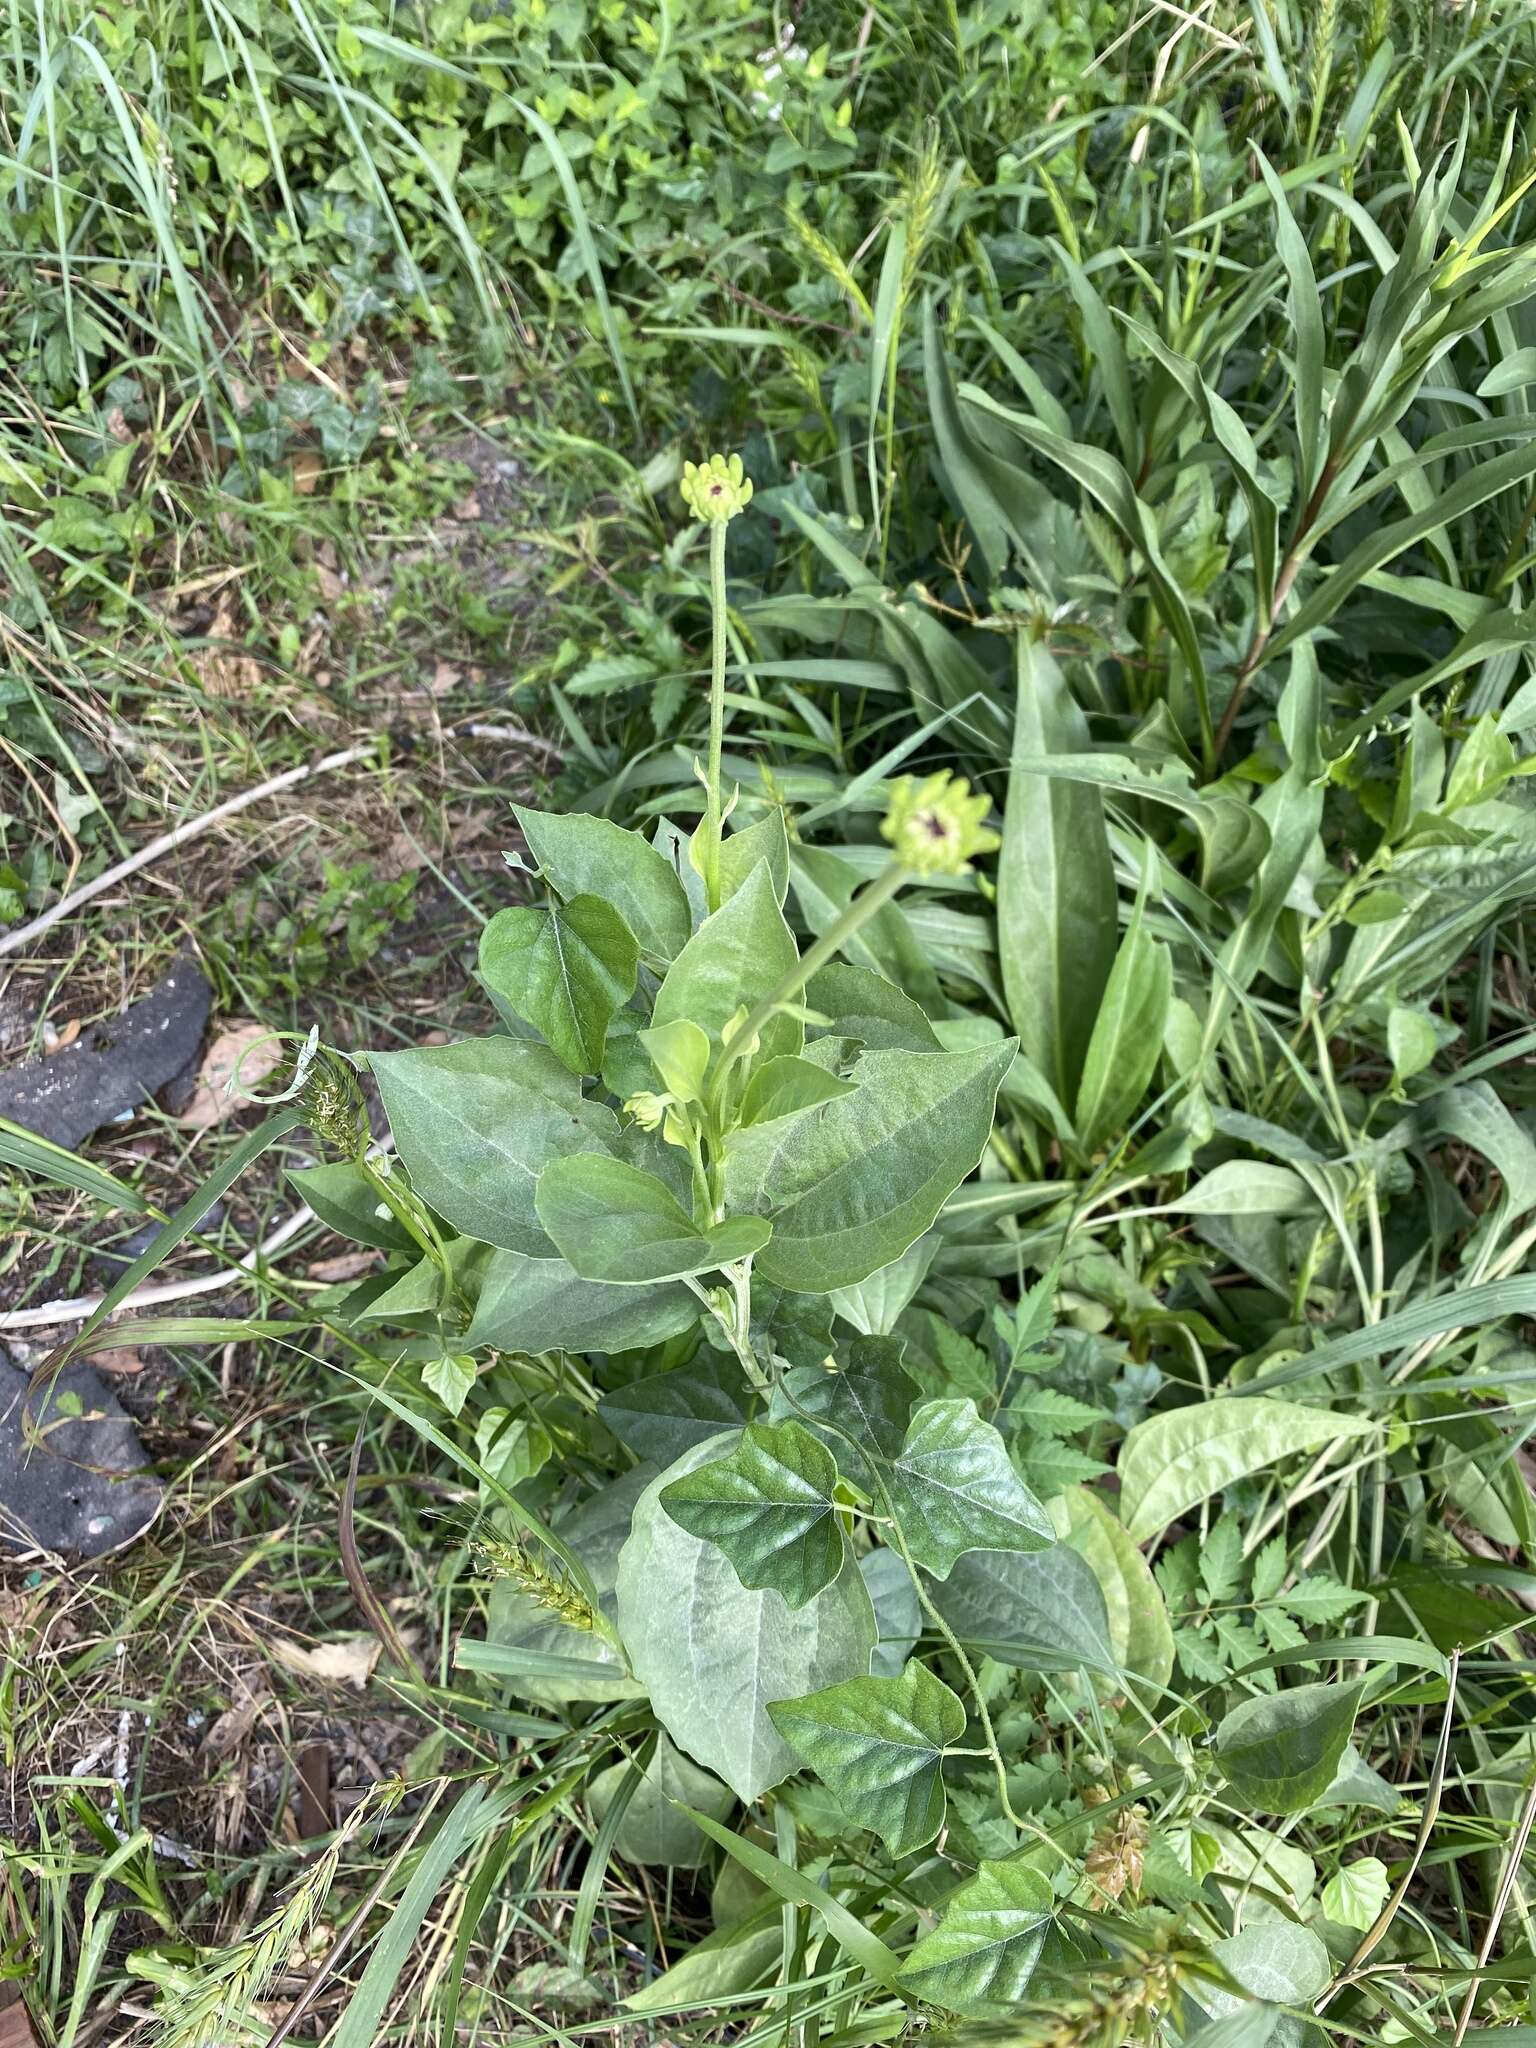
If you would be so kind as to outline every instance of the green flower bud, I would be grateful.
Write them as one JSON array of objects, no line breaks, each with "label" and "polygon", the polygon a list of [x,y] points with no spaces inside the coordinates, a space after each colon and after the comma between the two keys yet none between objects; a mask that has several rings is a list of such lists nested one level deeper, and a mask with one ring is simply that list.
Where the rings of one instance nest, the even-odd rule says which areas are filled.
[{"label": "green flower bud", "polygon": [[753,496],[753,483],[745,476],[741,456],[734,454],[729,457],[716,453],[700,464],[685,461],[680,489],[686,505],[696,518],[707,523],[725,523],[745,509]]},{"label": "green flower bud", "polygon": [[628,1098],[623,1105],[625,1113],[643,1130],[653,1131],[659,1128],[670,1105],[671,1098],[643,1090]]},{"label": "green flower bud", "polygon": [[943,770],[920,781],[910,776],[902,777],[892,788],[890,806],[880,829],[902,865],[918,874],[955,876],[968,872],[972,858],[998,849],[1000,836],[982,826],[991,804],[984,794],[971,795],[968,782]]}]

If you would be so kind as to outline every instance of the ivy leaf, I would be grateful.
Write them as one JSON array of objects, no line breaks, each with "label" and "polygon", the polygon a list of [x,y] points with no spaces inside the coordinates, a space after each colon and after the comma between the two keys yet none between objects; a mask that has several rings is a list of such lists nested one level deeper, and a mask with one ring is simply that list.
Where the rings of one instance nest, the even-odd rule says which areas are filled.
[{"label": "ivy leaf", "polygon": [[902,1446],[885,1475],[892,1510],[915,1560],[941,1579],[947,1578],[958,1558],[968,1551],[1034,1551],[1051,1547],[1056,1537],[1047,1511],[1017,1477],[1000,1434],[980,1418],[972,1400],[925,1401],[912,1417]]},{"label": "ivy leaf", "polygon": [[603,1395],[598,1408],[599,1419],[638,1456],[664,1468],[692,1447],[748,1420],[750,1391],[735,1357],[719,1358],[706,1355],[687,1366],[653,1374]]},{"label": "ivy leaf", "polygon": [[937,1928],[916,1944],[900,1973],[901,1986],[924,2001],[973,2019],[1004,2017],[1023,1996],[1040,1955],[1051,1920],[1054,1898],[1048,1882],[1034,1867],[1020,1860],[982,1861],[976,1875],[953,1893]]},{"label": "ivy leaf", "polygon": [[1369,1931],[1381,1913],[1391,1890],[1386,1866],[1376,1857],[1363,1857],[1343,1867],[1325,1884],[1322,1896],[1323,1910],[1329,1919],[1361,1932]]},{"label": "ivy leaf", "polygon": [[772,1228],[759,1217],[734,1217],[700,1230],[661,1180],[616,1158],[588,1153],[554,1161],[540,1176],[536,1194],[536,1213],[552,1241],[582,1279],[612,1285],[648,1285],[713,1269],[761,1250]]},{"label": "ivy leaf", "polygon": [[542,1035],[559,1059],[576,1075],[600,1071],[609,1019],[635,991],[639,952],[637,941],[619,912],[599,897],[579,894],[557,907],[523,906],[498,911],[481,932],[479,968],[488,988]]},{"label": "ivy leaf", "polygon": [[941,1769],[944,1750],[958,1742],[966,1730],[966,1710],[954,1693],[921,1664],[912,1663],[896,1677],[859,1677],[799,1699],[770,1704],[768,1712],[780,1734],[833,1793],[853,1821],[876,1832],[893,1855],[906,1855],[933,1840],[944,1823],[945,1797]]},{"label": "ivy leaf", "polygon": [[1333,1781],[1352,1731],[1364,1684],[1346,1685],[1314,1684],[1295,1687],[1276,1695],[1246,1700],[1228,1714],[1216,1729],[1215,1753],[1230,1783],[1261,1812],[1286,1815],[1301,1812],[1321,1798]]},{"label": "ivy leaf", "polygon": [[683,1529],[723,1550],[745,1588],[777,1591],[792,1610],[803,1607],[837,1577],[845,1562],[846,1542],[835,1511],[836,1465],[829,1451],[798,1422],[751,1424],[731,1452],[682,1476],[663,1490],[660,1504]]},{"label": "ivy leaf", "polygon": [[899,1455],[918,1389],[901,1365],[901,1347],[889,1338],[857,1338],[848,1348],[848,1364],[832,1372],[820,1366],[797,1368],[786,1374],[774,1402],[811,1423],[832,1425],[823,1438],[843,1460],[844,1468],[862,1487],[872,1488],[869,1459],[885,1463]]}]

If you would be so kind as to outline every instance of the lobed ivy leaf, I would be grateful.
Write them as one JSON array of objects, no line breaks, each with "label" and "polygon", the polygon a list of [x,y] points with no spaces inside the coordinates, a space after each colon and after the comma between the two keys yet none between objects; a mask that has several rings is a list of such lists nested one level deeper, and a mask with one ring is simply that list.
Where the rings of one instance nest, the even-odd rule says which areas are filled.
[{"label": "lobed ivy leaf", "polygon": [[609,1285],[646,1286],[706,1271],[751,1256],[768,1241],[772,1226],[759,1217],[734,1217],[700,1229],[660,1179],[619,1159],[590,1153],[555,1161],[542,1172],[536,1192],[536,1213],[553,1243],[582,1279]]},{"label": "lobed ivy leaf", "polygon": [[554,907],[522,906],[497,911],[482,931],[479,948],[480,973],[492,994],[501,998],[516,1015],[537,1029],[560,1060],[576,1075],[600,1071],[609,1020],[635,991],[639,954],[638,942],[618,911],[599,897],[583,894]]},{"label": "lobed ivy leaf", "polygon": [[598,1404],[599,1417],[613,1433],[639,1457],[665,1467],[689,1449],[749,1420],[751,1394],[736,1359],[705,1356],[687,1365],[648,1376],[605,1394]]},{"label": "lobed ivy leaf", "polygon": [[840,1574],[848,1551],[833,1499],[838,1476],[833,1456],[800,1423],[752,1423],[729,1454],[686,1474],[662,1490],[661,1504],[680,1527],[722,1549],[745,1588],[776,1590],[792,1610],[802,1607]]},{"label": "lobed ivy leaf", "polygon": [[900,1987],[928,2003],[970,2018],[1003,2018],[1023,1996],[1037,1963],[1053,1916],[1054,1896],[1047,1880],[1031,1865],[1017,1858],[1004,1861],[982,1861],[976,1875],[953,1892],[937,1928],[918,1942],[901,1969]]},{"label": "lobed ivy leaf", "polygon": [[912,1417],[902,1444],[884,1476],[892,1510],[915,1561],[943,1580],[963,1554],[972,1551],[1035,1551],[1051,1547],[1057,1539],[1048,1512],[1018,1478],[999,1432],[981,1419],[972,1400],[942,1399],[924,1402]]},{"label": "lobed ivy leaf", "polygon": [[966,1709],[954,1693],[921,1664],[912,1663],[898,1676],[858,1677],[802,1698],[770,1704],[768,1712],[781,1736],[834,1794],[852,1821],[877,1833],[893,1855],[906,1855],[935,1839],[945,1820],[945,1796],[941,1766],[946,1749],[960,1741],[967,1725]]},{"label": "lobed ivy leaf", "polygon": [[785,1375],[774,1398],[776,1413],[786,1411],[825,1429],[823,1437],[850,1476],[868,1491],[873,1485],[868,1460],[887,1463],[900,1453],[918,1387],[901,1365],[902,1347],[891,1338],[858,1338],[848,1348],[848,1364],[831,1370],[819,1365],[794,1369]]}]

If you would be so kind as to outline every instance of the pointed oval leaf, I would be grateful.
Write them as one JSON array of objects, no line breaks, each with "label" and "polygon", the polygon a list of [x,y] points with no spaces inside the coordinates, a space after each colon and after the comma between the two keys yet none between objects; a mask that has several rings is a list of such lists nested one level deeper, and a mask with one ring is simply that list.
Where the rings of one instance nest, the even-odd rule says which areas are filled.
[{"label": "pointed oval leaf", "polygon": [[464,1341],[470,1350],[480,1346],[531,1353],[554,1351],[624,1351],[660,1343],[690,1327],[698,1319],[699,1303],[682,1284],[668,1283],[647,1287],[606,1285],[582,1280],[566,1260],[560,1257],[534,1258],[514,1251],[496,1250],[485,1262],[473,1319]]},{"label": "pointed oval leaf", "polygon": [[727,1158],[726,1189],[732,1211],[768,1214],[774,1223],[774,1239],[757,1261],[762,1276],[802,1292],[826,1292],[856,1284],[897,1259],[932,1224],[944,1202],[976,1165],[989,1137],[997,1091],[1017,1049],[1012,1039],[979,1050],[954,1053],[864,1053],[854,1070],[855,1090],[826,1106],[737,1133]]},{"label": "pointed oval leaf", "polygon": [[546,812],[514,805],[514,811],[533,856],[546,880],[564,898],[595,894],[615,905],[645,953],[669,962],[688,940],[692,926],[686,894],[668,859],[641,836],[595,816]]},{"label": "pointed oval leaf", "polygon": [[538,1175],[551,1157],[605,1150],[620,1135],[617,1119],[605,1106],[584,1100],[578,1081],[547,1047],[532,1040],[500,1036],[369,1056],[399,1154],[416,1189],[454,1228],[480,1241],[535,1257],[551,1255],[554,1249],[536,1215],[535,1192]]},{"label": "pointed oval leaf", "polygon": [[638,943],[618,910],[594,895],[579,895],[555,907],[522,906],[499,911],[481,931],[479,967],[488,988],[518,1016],[535,1027],[564,1064],[576,1075],[600,1071],[609,1020],[634,992],[639,958]]},{"label": "pointed oval leaf", "polygon": [[679,1748],[727,1782],[743,1801],[751,1801],[797,1768],[794,1754],[773,1726],[766,1704],[867,1673],[877,1629],[864,1580],[850,1562],[831,1585],[797,1611],[772,1590],[746,1591],[722,1551],[683,1530],[660,1503],[661,1490],[730,1448],[733,1438],[726,1436],[697,1447],[651,1484],[639,1502],[617,1571],[618,1626],[635,1674],[647,1686],[655,1714]]},{"label": "pointed oval leaf", "polygon": [[[768,996],[798,961],[798,951],[776,895],[769,863],[761,860],[750,871],[735,894],[700,926],[676,957],[657,994],[651,1021],[654,1028],[683,1018],[705,1030],[717,1045],[726,1022],[743,1006],[749,1009],[761,998]],[[785,1014],[772,1018],[760,1032],[762,1060],[801,1051],[803,1026]]]},{"label": "pointed oval leaf", "polygon": [[1278,1694],[1254,1696],[1233,1709],[1218,1726],[1214,1751],[1231,1785],[1260,1811],[1284,1815],[1302,1812],[1322,1798],[1332,1784],[1348,1744],[1363,1691],[1363,1681],[1346,1686],[1327,1684],[1303,1685]]},{"label": "pointed oval leaf", "polygon": [[583,1279],[609,1285],[646,1286],[715,1268],[757,1252],[770,1236],[772,1227],[759,1217],[734,1217],[700,1231],[664,1183],[654,1176],[615,1158],[592,1154],[554,1161],[541,1175],[536,1193],[536,1212],[554,1244]]},{"label": "pointed oval leaf", "polygon": [[964,1643],[1001,1663],[1029,1671],[1091,1669],[1114,1675],[1118,1671],[1104,1596],[1089,1564],[1072,1549],[1062,1546],[1034,1553],[978,1551],[959,1559],[947,1580],[934,1583],[930,1593],[942,1616]]},{"label": "pointed oval leaf", "polygon": [[1048,1513],[1015,1473],[1001,1435],[980,1417],[972,1400],[947,1399],[924,1402],[912,1416],[902,1447],[884,1475],[892,1509],[913,1559],[940,1578],[946,1578],[960,1557],[970,1551],[1036,1551],[1052,1547],[1057,1539]]},{"label": "pointed oval leaf", "polygon": [[952,1691],[922,1665],[912,1663],[897,1677],[858,1677],[805,1697],[769,1705],[774,1725],[798,1755],[830,1789],[854,1824],[872,1829],[894,1855],[906,1855],[937,1837],[946,1815],[941,1765],[946,1749],[962,1740],[968,1720],[964,1706]]},{"label": "pointed oval leaf", "polygon": [[[680,1810],[679,1802],[723,1822],[735,1804],[734,1795],[718,1779],[688,1760],[660,1733],[651,1758],[620,1819],[613,1843],[616,1853],[630,1861],[661,1867],[695,1869],[704,1861],[709,1848],[708,1840],[689,1814]],[[601,1823],[620,1791],[632,1765],[621,1761],[592,1778],[587,1797],[594,1819]]]},{"label": "pointed oval leaf", "polygon": [[776,1590],[791,1609],[799,1609],[835,1580],[845,1563],[848,1547],[833,1503],[838,1473],[833,1456],[799,1422],[750,1424],[732,1451],[670,1483],[661,1493],[662,1506],[683,1529],[723,1550],[745,1588]]},{"label": "pointed oval leaf", "polygon": [[1139,1545],[1162,1533],[1179,1516],[1237,1480],[1290,1456],[1338,1439],[1369,1434],[1370,1420],[1270,1398],[1237,1396],[1159,1414],[1131,1427],[1116,1462],[1121,1483],[1120,1509],[1130,1538]]}]

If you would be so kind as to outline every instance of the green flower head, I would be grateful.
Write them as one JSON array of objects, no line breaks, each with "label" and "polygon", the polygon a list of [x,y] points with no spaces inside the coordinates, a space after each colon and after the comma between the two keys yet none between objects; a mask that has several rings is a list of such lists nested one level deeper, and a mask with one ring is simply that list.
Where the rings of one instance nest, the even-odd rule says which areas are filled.
[{"label": "green flower head", "polygon": [[971,795],[968,782],[943,770],[921,780],[904,776],[892,788],[890,806],[880,829],[899,862],[917,874],[958,875],[968,872],[972,858],[994,851],[1001,843],[998,835],[982,826],[991,804],[984,794]]},{"label": "green flower head", "polygon": [[661,1095],[648,1091],[642,1091],[633,1095],[624,1102],[624,1111],[642,1130],[653,1131],[660,1127],[672,1099],[669,1095]]},{"label": "green flower head", "polygon": [[680,489],[686,505],[698,519],[707,523],[726,523],[746,508],[753,495],[753,483],[745,475],[741,456],[734,454],[729,457],[716,453],[700,464],[685,461]]}]

